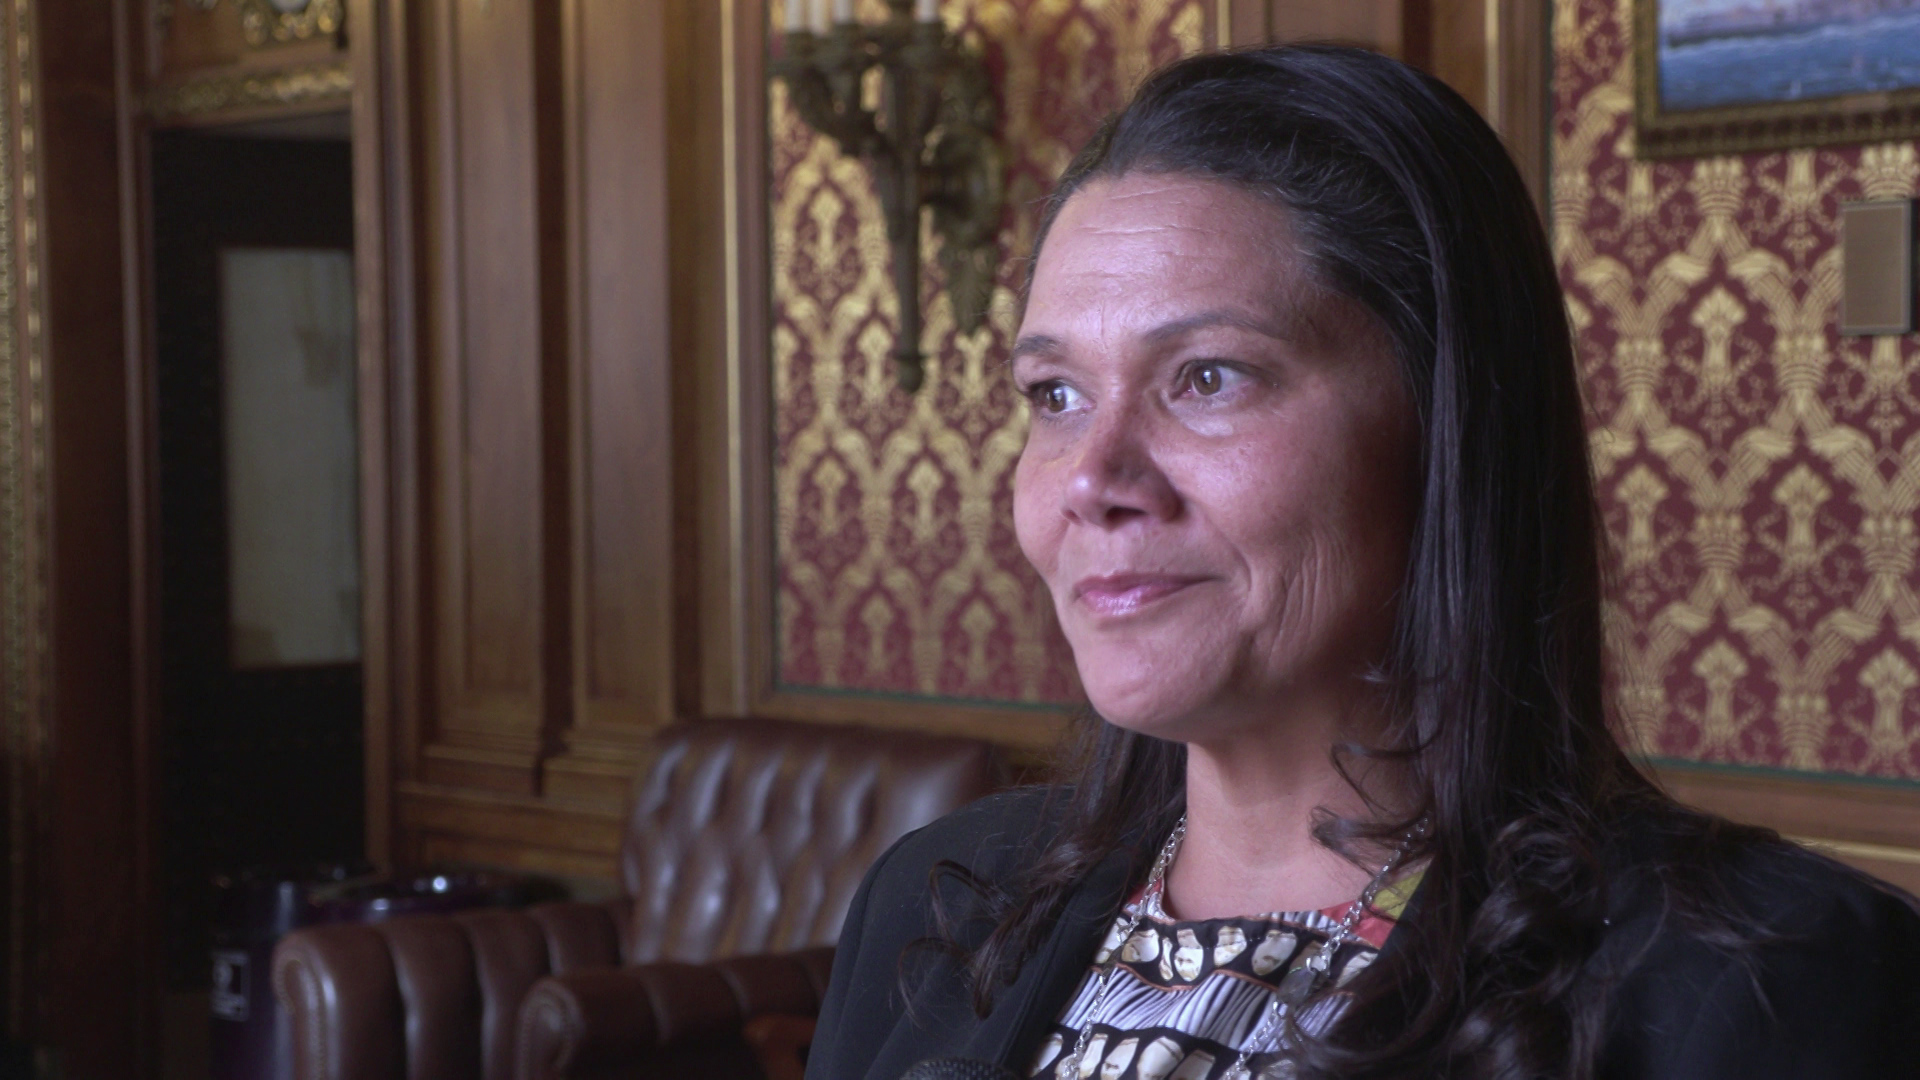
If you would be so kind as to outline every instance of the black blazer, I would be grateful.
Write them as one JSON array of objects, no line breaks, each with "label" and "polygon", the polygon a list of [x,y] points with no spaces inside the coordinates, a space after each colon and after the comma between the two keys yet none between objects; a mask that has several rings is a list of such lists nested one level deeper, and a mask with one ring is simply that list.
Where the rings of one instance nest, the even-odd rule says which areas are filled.
[{"label": "black blazer", "polygon": [[[1602,1077],[1659,1080],[1745,1080],[1920,1077],[1920,919],[1909,898],[1823,859],[1783,846],[1758,846],[1726,874],[1739,902],[1761,923],[1786,937],[1755,950],[1750,964],[1691,938],[1671,921],[1658,882],[1624,858],[1612,877],[1610,930],[1594,960],[1596,970],[1627,971],[1611,996]],[[914,944],[933,933],[930,878],[936,863],[952,859],[986,881],[1005,881],[1048,833],[1043,791],[1028,789],[991,796],[902,839],[872,867],[848,911],[807,1069],[808,1080],[893,1080],[924,1059],[950,1057],[998,1062],[1024,1077],[1046,1029],[1076,988],[1124,896],[1128,860],[1117,855],[1090,872],[1052,931],[984,1018],[976,1014],[958,959]],[[977,944],[992,927],[979,918],[952,928],[963,945]],[[950,911],[966,913],[970,894],[956,884],[941,884]],[[1418,893],[1408,920],[1417,921]]]}]

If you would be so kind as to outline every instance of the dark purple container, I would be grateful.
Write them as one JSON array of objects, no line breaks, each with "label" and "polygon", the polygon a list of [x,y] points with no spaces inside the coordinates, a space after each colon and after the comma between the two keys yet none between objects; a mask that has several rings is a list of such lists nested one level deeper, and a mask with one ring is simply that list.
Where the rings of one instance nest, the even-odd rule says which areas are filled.
[{"label": "dark purple container", "polygon": [[468,908],[490,906],[521,906],[540,898],[534,880],[523,876],[486,871],[452,870],[441,871],[425,870],[354,881],[315,891],[311,899],[314,923],[371,923],[405,915],[448,913]]},{"label": "dark purple container", "polygon": [[288,1080],[291,1076],[291,1026],[274,999],[270,982],[271,953],[279,938],[299,927],[313,924],[377,922],[404,915],[447,913],[473,907],[522,905],[556,894],[533,878],[492,872],[459,870],[405,872],[374,876],[366,865],[265,866],[215,880],[220,896],[213,948],[212,1026],[213,1080]]},{"label": "dark purple container", "polygon": [[267,865],[214,879],[218,896],[212,937],[211,1034],[211,1074],[214,1080],[276,1080],[291,1076],[291,1038],[287,1022],[276,1005],[270,982],[271,951],[281,936],[313,921],[312,893],[369,875],[373,869],[366,864]]}]

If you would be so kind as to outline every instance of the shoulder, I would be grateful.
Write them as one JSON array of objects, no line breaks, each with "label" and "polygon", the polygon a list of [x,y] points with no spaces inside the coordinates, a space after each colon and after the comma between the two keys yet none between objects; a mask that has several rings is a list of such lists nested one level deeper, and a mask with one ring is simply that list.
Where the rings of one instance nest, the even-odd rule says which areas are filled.
[{"label": "shoulder", "polygon": [[869,871],[868,886],[882,909],[897,910],[903,899],[925,904],[935,872],[944,870],[988,884],[1002,882],[1037,853],[1058,824],[1060,797],[1054,789],[1028,786],[987,796],[901,838]]},{"label": "shoulder", "polygon": [[1731,830],[1735,835],[1706,841],[1658,835],[1658,830],[1630,820],[1625,827],[1635,832],[1608,857],[1609,878],[1620,884],[1611,921],[1657,918],[1666,934],[1685,933],[1688,920],[1672,918],[1677,895],[1689,887],[1723,903],[1736,920],[1778,941],[1810,940],[1820,928],[1899,931],[1920,927],[1920,909],[1913,898],[1897,888],[1814,851],[1766,833],[1708,821],[1708,827]]},{"label": "shoulder", "polygon": [[1048,823],[1057,823],[1062,802],[1061,789],[1029,785],[991,794],[955,811],[910,834],[899,847],[900,855],[915,858],[1000,859],[1031,846]]},{"label": "shoulder", "polygon": [[872,864],[849,909],[839,937],[828,991],[822,1006],[808,1062],[808,1077],[843,1078],[869,1076],[890,1040],[904,1039],[909,1061],[928,1056],[925,1049],[938,1041],[908,1013],[909,982],[961,993],[960,1004],[944,1009],[925,1001],[921,1021],[937,1015],[952,1020],[946,1035],[968,1028],[972,1015],[961,989],[967,980],[952,949],[925,946],[937,940],[961,945],[957,935],[942,934],[942,926],[980,933],[980,890],[967,888],[968,879],[984,887],[1006,881],[1051,830],[1047,823],[1059,819],[1047,790],[1035,788],[993,794],[903,837]]},{"label": "shoulder", "polygon": [[[1616,866],[1617,890],[1599,976],[1613,985],[1609,1075],[1645,1077],[1718,1076],[1868,1076],[1920,1052],[1908,1020],[1920,1006],[1920,917],[1912,897],[1857,871],[1783,841],[1754,838],[1722,846],[1710,857],[1676,867],[1672,853],[1634,843],[1637,864]],[[1724,926],[1704,928],[1677,898],[1675,880],[1688,873],[1708,884],[1730,917]]]}]

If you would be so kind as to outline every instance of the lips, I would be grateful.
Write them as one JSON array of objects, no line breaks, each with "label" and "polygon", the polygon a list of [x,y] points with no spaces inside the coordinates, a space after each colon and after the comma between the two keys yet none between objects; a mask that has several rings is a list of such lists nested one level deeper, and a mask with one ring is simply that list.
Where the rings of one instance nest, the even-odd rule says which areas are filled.
[{"label": "lips", "polygon": [[1206,579],[1201,576],[1155,573],[1120,573],[1112,575],[1092,576],[1082,579],[1073,586],[1073,599],[1097,617],[1120,617],[1133,614],[1161,600],[1179,593]]}]

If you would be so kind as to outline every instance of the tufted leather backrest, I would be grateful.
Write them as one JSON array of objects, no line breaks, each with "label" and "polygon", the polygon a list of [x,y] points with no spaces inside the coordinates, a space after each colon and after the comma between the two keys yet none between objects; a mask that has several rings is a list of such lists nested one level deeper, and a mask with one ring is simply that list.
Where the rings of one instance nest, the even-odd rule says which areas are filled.
[{"label": "tufted leather backrest", "polygon": [[[298,1080],[501,1080],[512,1075],[521,1005],[530,988],[546,976],[589,973],[660,960],[691,962],[831,945],[867,866],[899,836],[992,791],[999,777],[994,754],[986,743],[841,726],[772,721],[705,720],[667,729],[656,738],[653,762],[638,781],[621,860],[627,899],[599,904],[548,904],[521,911],[486,911],[300,929],[280,943],[273,962],[275,991],[292,1018]],[[658,1015],[668,1016],[675,979],[655,973],[645,985],[662,995]]]},{"label": "tufted leather backrest", "polygon": [[622,855],[623,882],[633,903],[632,936],[625,944],[627,964],[669,960],[697,962],[724,956],[786,951],[833,943],[853,894],[869,865],[898,837],[994,789],[998,778],[992,751],[980,742],[918,734],[762,720],[708,720],[670,728],[656,739],[657,757],[638,783]]}]

